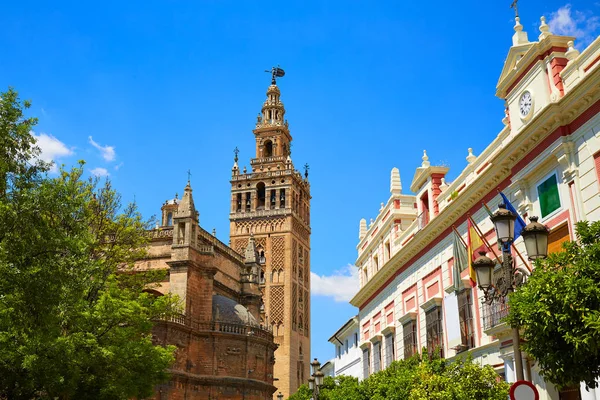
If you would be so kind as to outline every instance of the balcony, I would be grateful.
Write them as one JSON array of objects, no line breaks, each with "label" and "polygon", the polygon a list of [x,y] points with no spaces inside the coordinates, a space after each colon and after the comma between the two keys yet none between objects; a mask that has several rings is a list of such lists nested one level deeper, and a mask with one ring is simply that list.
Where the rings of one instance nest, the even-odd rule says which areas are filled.
[{"label": "balcony", "polygon": [[425,211],[424,211],[417,216],[417,224],[418,230],[421,230],[428,224],[429,220],[429,211],[427,210]]},{"label": "balcony", "polygon": [[252,165],[260,163],[265,163],[278,162],[285,161],[287,157],[283,156],[271,156],[273,157],[255,158],[251,159],[250,164]]},{"label": "balcony", "polygon": [[504,321],[504,318],[508,315],[509,309],[508,303],[506,301],[500,302],[496,301],[491,304],[485,304],[483,297],[480,301],[482,305],[481,310],[483,318],[483,328],[485,333],[489,335],[494,335],[509,328]]},{"label": "balcony", "polygon": [[215,332],[248,336],[252,336],[271,341],[273,340],[273,335],[270,327],[263,325],[255,325],[238,324],[215,321],[196,321],[182,314],[178,314],[170,316],[164,317],[157,319],[157,323],[164,322],[185,326],[196,332]]}]

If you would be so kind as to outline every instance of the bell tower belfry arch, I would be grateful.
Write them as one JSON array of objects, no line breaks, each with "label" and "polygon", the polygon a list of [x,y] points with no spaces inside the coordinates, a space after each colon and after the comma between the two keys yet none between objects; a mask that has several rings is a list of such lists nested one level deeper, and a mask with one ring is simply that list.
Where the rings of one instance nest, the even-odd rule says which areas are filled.
[{"label": "bell tower belfry arch", "polygon": [[259,281],[264,303],[261,313],[261,322],[272,327],[276,342],[279,346],[275,353],[274,386],[287,397],[295,392],[301,384],[307,382],[310,375],[310,205],[311,196],[307,168],[304,175],[295,169],[291,157],[291,137],[276,79],[284,74],[280,68],[272,68],[273,79],[267,91],[267,97],[257,118],[254,134],[256,142],[256,155],[250,160],[251,172],[244,167],[241,172],[238,163],[238,152],[236,148],[231,182],[230,236],[231,245],[238,253],[243,254],[251,237],[253,238],[259,255]]}]

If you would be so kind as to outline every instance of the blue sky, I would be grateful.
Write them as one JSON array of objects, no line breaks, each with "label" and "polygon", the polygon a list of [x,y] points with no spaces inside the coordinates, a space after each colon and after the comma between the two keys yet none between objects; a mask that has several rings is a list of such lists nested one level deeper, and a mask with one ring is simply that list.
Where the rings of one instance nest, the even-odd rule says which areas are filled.
[{"label": "blue sky", "polygon": [[[298,169],[309,162],[312,188],[312,267],[313,273],[312,322],[312,354],[323,361],[332,357],[335,349],[326,341],[356,310],[347,303],[356,283],[351,266],[355,260],[359,218],[375,218],[381,202],[388,200],[390,169],[399,167],[406,192],[425,148],[433,164],[444,162],[450,166],[449,181],[466,166],[467,147],[479,154],[502,128],[503,102],[494,96],[495,86],[511,41],[514,14],[508,1],[419,2],[295,1],[213,1],[8,2],[0,14],[0,46],[4,55],[0,65],[0,84],[16,88],[22,97],[33,101],[32,113],[41,120],[36,130],[45,158],[70,165],[84,158],[91,174],[108,175],[127,202],[135,198],[145,216],[157,215],[164,200],[182,192],[190,169],[201,225],[209,231],[215,228],[220,239],[228,242],[229,183],[234,147],[240,148],[240,165],[248,165],[254,150],[253,127],[270,79],[264,70],[279,64],[287,73],[279,82],[294,140],[293,161]],[[528,0],[518,8],[530,40],[537,40],[540,15],[546,15],[553,32],[579,36],[578,48],[599,34],[600,3],[587,0],[559,1]]]}]

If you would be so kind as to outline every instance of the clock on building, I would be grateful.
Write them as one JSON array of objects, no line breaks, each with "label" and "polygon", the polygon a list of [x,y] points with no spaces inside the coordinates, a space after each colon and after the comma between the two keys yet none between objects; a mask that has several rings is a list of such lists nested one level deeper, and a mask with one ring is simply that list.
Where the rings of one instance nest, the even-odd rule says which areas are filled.
[{"label": "clock on building", "polygon": [[519,108],[522,119],[528,117],[531,111],[533,103],[533,99],[531,94],[529,91],[525,91],[521,96],[519,102]]}]

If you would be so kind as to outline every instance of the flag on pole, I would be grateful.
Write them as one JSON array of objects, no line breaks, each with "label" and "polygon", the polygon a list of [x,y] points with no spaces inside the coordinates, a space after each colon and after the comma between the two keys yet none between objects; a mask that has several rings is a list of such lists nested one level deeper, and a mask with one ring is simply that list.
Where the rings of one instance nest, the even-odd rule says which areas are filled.
[{"label": "flag on pole", "polygon": [[476,284],[476,274],[475,270],[472,265],[473,261],[479,257],[478,252],[481,248],[485,246],[477,231],[472,222],[470,216],[467,221],[468,223],[468,259],[469,275],[473,288]]},{"label": "flag on pole", "polygon": [[515,225],[514,228],[515,229],[514,233],[514,237],[513,241],[517,241],[516,240],[521,234],[522,229],[526,226],[526,224],[514,207],[510,202],[506,196],[501,192],[500,193],[500,194],[505,204],[506,208],[516,215]]},{"label": "flag on pole", "polygon": [[455,293],[463,289],[464,285],[461,279],[461,274],[465,269],[469,267],[468,257],[467,246],[465,246],[464,241],[460,235],[454,229],[453,252],[454,263],[453,268],[453,282]]}]

